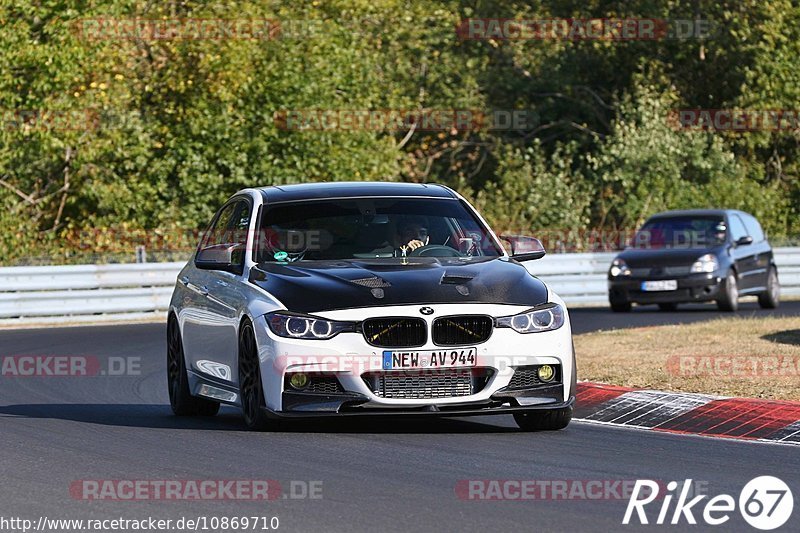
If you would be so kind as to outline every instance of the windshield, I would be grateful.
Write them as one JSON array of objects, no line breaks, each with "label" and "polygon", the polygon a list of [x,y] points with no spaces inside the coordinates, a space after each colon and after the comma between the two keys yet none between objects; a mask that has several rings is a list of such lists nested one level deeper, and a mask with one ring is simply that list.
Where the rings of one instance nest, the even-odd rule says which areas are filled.
[{"label": "windshield", "polygon": [[643,249],[654,248],[706,248],[725,243],[727,228],[723,218],[719,216],[677,216],[675,217],[659,217],[648,220],[636,234],[631,247]]},{"label": "windshield", "polygon": [[359,259],[403,257],[455,257],[498,256],[502,253],[486,229],[458,199],[388,198],[364,198],[360,199],[310,201],[276,205],[267,208],[262,218],[257,253],[257,262]]}]

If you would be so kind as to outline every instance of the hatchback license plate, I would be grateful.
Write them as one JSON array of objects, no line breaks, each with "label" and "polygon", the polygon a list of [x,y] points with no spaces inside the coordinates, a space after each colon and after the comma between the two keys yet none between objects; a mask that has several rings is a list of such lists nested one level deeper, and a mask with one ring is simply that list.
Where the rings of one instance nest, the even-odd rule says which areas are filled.
[{"label": "hatchback license plate", "polygon": [[646,281],[642,282],[641,287],[641,291],[675,291],[678,287],[677,280],[656,280],[652,281]]},{"label": "hatchback license plate", "polygon": [[477,353],[477,348],[464,348],[462,349],[418,351],[383,351],[383,370],[406,369],[419,369],[465,367],[476,367]]}]

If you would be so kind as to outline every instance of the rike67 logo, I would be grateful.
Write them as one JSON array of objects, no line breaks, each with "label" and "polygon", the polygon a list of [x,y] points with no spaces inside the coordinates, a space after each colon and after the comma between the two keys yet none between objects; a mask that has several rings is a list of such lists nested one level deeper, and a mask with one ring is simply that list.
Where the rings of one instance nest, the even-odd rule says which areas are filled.
[{"label": "rike67 logo", "polygon": [[770,476],[760,476],[749,481],[740,492],[738,502],[733,496],[726,494],[717,495],[703,502],[708,496],[704,494],[691,497],[692,479],[686,479],[681,486],[676,480],[667,483],[665,493],[660,493],[664,485],[652,480],[637,480],[627,506],[622,524],[649,524],[653,516],[648,517],[645,507],[654,502],[658,501],[649,511],[659,510],[654,524],[684,524],[697,525],[698,517],[707,525],[722,525],[729,521],[737,507],[744,520],[753,527],[762,530],[773,530],[785,524],[789,519],[793,510],[793,495],[788,485],[778,478]]}]

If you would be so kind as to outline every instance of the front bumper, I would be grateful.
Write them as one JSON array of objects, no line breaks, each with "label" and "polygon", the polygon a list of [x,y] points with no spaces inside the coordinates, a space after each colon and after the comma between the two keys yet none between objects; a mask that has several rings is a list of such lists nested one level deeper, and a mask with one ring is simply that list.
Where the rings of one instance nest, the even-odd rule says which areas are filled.
[{"label": "front bumper", "polygon": [[[300,403],[288,405],[286,410],[276,411],[266,408],[262,409],[270,418],[282,419],[344,417],[384,417],[388,416],[412,418],[421,417],[451,417],[496,415],[521,413],[569,408],[573,408],[575,401],[575,397],[571,396],[565,401],[554,401],[532,405],[513,405],[509,403],[492,402],[477,404],[454,406],[434,406],[412,409],[364,409],[349,405],[351,402],[368,401],[368,398],[358,398],[354,394],[349,398],[329,397],[327,403],[319,401],[322,399],[305,399]],[[291,401],[296,401],[300,398],[295,398]]]},{"label": "front bumper", "polygon": [[[717,273],[699,273],[682,276],[637,278],[610,278],[608,282],[609,300],[615,303],[636,303],[641,304],[702,302],[715,300],[719,296],[724,278]],[[665,291],[642,291],[642,282],[647,281],[667,280],[677,280],[677,290]]]},{"label": "front bumper", "polygon": [[[395,414],[413,416],[423,415],[460,416],[515,412],[566,407],[574,393],[575,370],[570,325],[567,317],[565,324],[557,330],[542,333],[520,334],[508,328],[495,328],[489,340],[471,347],[477,348],[476,374],[484,377],[481,385],[464,394],[429,397],[384,397],[371,386],[367,376],[383,370],[373,364],[380,361],[383,349],[368,345],[362,335],[354,333],[340,334],[326,341],[288,339],[274,335],[265,324],[256,328],[267,412],[275,416],[300,417],[336,415],[358,416]],[[532,388],[509,387],[516,367],[554,364],[560,373],[554,382],[538,384]],[[336,377],[339,386],[331,393],[293,391],[286,383],[287,375],[295,373]],[[506,306],[499,310],[476,305],[473,310],[457,305],[451,309],[436,305],[436,316],[451,314],[488,314],[502,316],[517,311]],[[385,308],[356,311],[368,316],[412,316],[419,313],[419,305],[411,309]],[[429,343],[413,350],[440,350],[443,348]],[[340,320],[343,316],[325,317]],[[386,370],[385,373],[408,372]]]}]

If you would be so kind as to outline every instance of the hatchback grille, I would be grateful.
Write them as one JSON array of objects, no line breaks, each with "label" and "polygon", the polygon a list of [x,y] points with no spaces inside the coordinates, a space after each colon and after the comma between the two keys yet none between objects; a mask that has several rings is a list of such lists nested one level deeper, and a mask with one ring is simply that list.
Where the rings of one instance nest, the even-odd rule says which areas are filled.
[{"label": "hatchback grille", "polygon": [[442,371],[408,372],[390,372],[364,375],[363,379],[375,395],[383,398],[402,399],[436,399],[452,397],[466,396],[480,392],[488,380],[488,372],[481,376],[475,376],[471,370],[444,370]]},{"label": "hatchback grille", "polygon": [[631,268],[631,277],[637,278],[638,277],[653,277],[676,276],[686,275],[690,273],[690,265],[679,265],[677,266],[651,267],[641,267]]},{"label": "hatchback grille", "polygon": [[362,325],[363,334],[368,343],[375,346],[392,348],[409,347],[416,347],[424,345],[427,339],[427,331],[426,322],[420,318],[400,317],[390,317],[386,318],[374,318],[365,320]]},{"label": "hatchback grille", "polygon": [[[524,389],[536,387],[545,384],[538,376],[538,365],[524,366],[515,368],[514,373],[507,387],[509,389]],[[555,370],[554,378],[546,384],[555,384],[560,383],[560,365],[552,365]]]},{"label": "hatchback grille", "polygon": [[491,336],[494,322],[492,318],[488,316],[476,315],[465,315],[461,316],[449,316],[436,319],[433,324],[432,332],[433,342],[438,345],[445,346],[451,346],[473,344],[484,342]]}]

